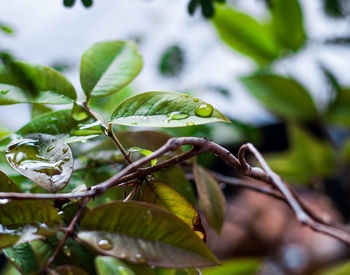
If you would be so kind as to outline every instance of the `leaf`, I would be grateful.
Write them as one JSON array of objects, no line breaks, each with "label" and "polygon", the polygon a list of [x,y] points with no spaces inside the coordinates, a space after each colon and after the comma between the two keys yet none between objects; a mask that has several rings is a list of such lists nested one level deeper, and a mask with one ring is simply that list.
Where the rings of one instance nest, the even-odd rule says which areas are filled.
[{"label": "leaf", "polygon": [[46,114],[54,111],[53,110],[53,109],[49,107],[48,107],[43,104],[34,103],[33,105],[32,103],[32,115],[31,113],[32,119],[33,119],[41,115]]},{"label": "leaf", "polygon": [[306,36],[303,24],[303,16],[301,8],[298,0],[270,0],[270,7],[272,18],[271,25],[276,35],[280,41],[283,46],[292,50],[296,51],[305,44]]},{"label": "leaf", "polygon": [[[17,185],[4,173],[1,170],[0,172],[0,192],[21,192]],[[0,201],[1,203],[1,198]]]},{"label": "leaf", "polygon": [[39,234],[43,234],[47,231],[45,228],[58,225],[59,219],[56,209],[45,201],[16,200],[1,204],[0,205],[0,247],[7,247],[17,243],[21,243],[40,238]]},{"label": "leaf", "polygon": [[101,134],[102,134],[102,130],[92,129],[90,128],[97,125],[91,125],[88,120],[83,123],[73,119],[72,114],[71,115],[72,110],[67,110],[61,110],[46,114],[40,116],[34,119],[30,122],[17,131],[16,134],[23,136],[34,133],[40,133],[53,135],[58,137],[62,139],[67,143],[83,141],[96,137]]},{"label": "leaf", "polygon": [[258,274],[259,269],[261,264],[261,260],[260,259],[248,258],[241,258],[243,259],[238,259],[230,260],[223,262],[221,266],[208,268],[203,269],[202,272],[203,275],[253,275]]},{"label": "leaf", "polygon": [[13,29],[9,26],[2,23],[0,25],[0,30],[9,35],[13,35],[14,33]]},{"label": "leaf", "polygon": [[11,142],[6,152],[6,158],[10,165],[21,174],[33,181],[41,187],[50,192],[56,192],[64,188],[70,180],[73,170],[73,160],[72,153],[69,147],[59,139],[51,135],[43,134],[32,134],[18,140]]},{"label": "leaf", "polygon": [[[130,153],[137,152],[145,156],[147,156],[153,153],[152,151],[138,147],[132,147],[127,151]],[[151,166],[153,166],[157,163],[157,159],[155,159],[151,161]]]},{"label": "leaf", "polygon": [[149,265],[180,268],[185,267],[196,267],[211,266],[217,264],[217,261],[205,245],[196,234],[191,231],[187,224],[182,221],[172,214],[158,207],[149,204],[134,201],[125,203],[119,202],[103,205],[92,210],[91,212],[84,216],[80,224],[81,231],[77,234],[79,238],[93,247],[100,253],[137,263],[146,263]]},{"label": "leaf", "polygon": [[225,116],[215,109],[209,104],[203,101],[184,94],[172,92],[146,92],[129,98],[124,101],[116,108],[111,117],[111,122],[115,124],[132,126],[151,127],[180,127],[197,125],[220,121],[230,122]]},{"label": "leaf", "polygon": [[266,160],[274,171],[281,176],[284,180],[296,183],[306,183],[313,179],[327,178],[333,174],[336,168],[336,160],[331,145],[327,142],[319,140],[311,135],[301,128],[295,125],[291,125],[288,130],[289,141],[290,145],[288,151],[281,153],[277,153],[265,156]]},{"label": "leaf", "polygon": [[348,261],[342,261],[342,262],[335,264],[329,267],[326,267],[316,271],[316,272],[312,274],[317,275],[348,275],[350,271],[350,262]]},{"label": "leaf", "polygon": [[148,183],[143,190],[143,201],[153,204],[157,205],[169,211],[174,214],[187,224],[200,238],[205,240],[205,232],[202,226],[199,214],[193,206],[179,193],[175,190],[169,186],[163,183],[159,182],[155,182],[151,183]]},{"label": "leaf", "polygon": [[226,5],[216,5],[215,11],[215,15],[212,20],[215,27],[221,39],[229,46],[240,53],[254,59],[258,64],[263,65],[271,62],[278,58],[280,53],[280,48],[271,30],[268,25],[264,25],[246,14],[237,11]]},{"label": "leaf", "polygon": [[306,89],[293,79],[286,78],[281,76],[257,73],[249,76],[243,77],[241,80],[249,92],[256,98],[270,111],[284,119],[293,120],[309,120],[317,117],[317,110],[312,98]]},{"label": "leaf", "polygon": [[350,103],[350,88],[340,88],[337,93],[336,96],[335,100],[331,103],[327,111],[326,115],[329,122],[340,125],[346,126],[350,126],[350,107],[349,109]]},{"label": "leaf", "polygon": [[27,243],[22,243],[24,244],[15,245],[11,247],[7,248],[3,250],[6,256],[12,264],[16,266],[16,267],[21,273],[22,274],[26,275],[39,270],[39,267],[32,249],[30,245]]},{"label": "leaf", "polygon": [[185,63],[185,58],[183,49],[176,45],[167,48],[162,55],[158,67],[159,67],[159,71],[163,76],[168,77],[178,77],[181,73],[183,70]]},{"label": "leaf", "polygon": [[184,173],[180,168],[174,166],[156,172],[153,174],[155,179],[160,182],[166,182],[169,186],[173,188],[183,196],[193,205],[191,206],[195,206],[196,201],[193,188],[191,184],[187,179]]},{"label": "leaf", "polygon": [[142,58],[137,49],[137,47],[133,42],[115,41],[96,43],[83,54],[80,67],[80,78],[82,87],[87,97],[97,97],[106,96],[117,92],[130,83],[138,74],[142,68]]},{"label": "leaf", "polygon": [[100,275],[135,275],[135,273],[125,264],[121,261],[113,257],[107,256],[97,256],[95,260],[96,270],[97,268],[97,273]]},{"label": "leaf", "polygon": [[60,275],[90,275],[78,266],[70,265],[62,265],[57,267],[56,266],[55,271]]},{"label": "leaf", "polygon": [[5,67],[4,66],[0,67],[0,105],[4,105],[20,103],[32,103],[55,104],[69,104],[76,100],[76,93],[74,88],[72,85],[63,75],[51,68],[18,61],[11,61],[9,65]]},{"label": "leaf", "polygon": [[201,206],[203,210],[209,225],[219,234],[221,232],[223,224],[226,205],[225,197],[222,191],[218,182],[203,168],[195,163],[193,170],[195,182]]}]

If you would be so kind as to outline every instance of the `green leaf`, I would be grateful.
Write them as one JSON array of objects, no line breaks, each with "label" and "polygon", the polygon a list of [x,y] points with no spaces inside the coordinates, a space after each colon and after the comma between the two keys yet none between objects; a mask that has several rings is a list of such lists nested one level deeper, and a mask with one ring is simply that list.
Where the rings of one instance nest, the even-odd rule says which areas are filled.
[{"label": "green leaf", "polygon": [[0,67],[0,105],[4,105],[20,103],[32,103],[55,104],[69,104],[76,100],[76,93],[74,88],[72,85],[63,75],[51,68],[18,61],[13,61],[6,67]]},{"label": "green leaf", "polygon": [[301,8],[298,0],[270,0],[270,7],[272,19],[271,25],[276,35],[280,41],[283,46],[292,50],[296,51],[305,44],[306,36],[303,24],[303,16]]},{"label": "green leaf", "polygon": [[185,59],[183,49],[176,45],[174,46],[168,47],[162,55],[161,58],[159,65],[158,65],[160,73],[164,76],[169,77],[176,77],[180,75],[184,67]]},{"label": "green leaf", "polygon": [[187,179],[183,171],[179,168],[174,166],[175,167],[170,167],[156,172],[153,174],[155,179],[160,182],[165,182],[170,186],[173,188],[183,196],[193,205],[191,206],[195,206],[196,200],[193,188],[191,184]]},{"label": "green leaf", "polygon": [[180,127],[197,125],[220,121],[230,122],[225,116],[215,109],[209,104],[203,101],[184,94],[172,92],[146,92],[129,98],[122,102],[115,110],[112,115],[111,120],[112,123],[122,125],[148,127]]},{"label": "green leaf", "polygon": [[70,180],[73,170],[73,160],[72,153],[69,146],[59,139],[51,135],[43,134],[32,134],[18,140],[11,142],[6,152],[6,158],[10,165],[21,174],[30,179],[41,187],[50,192],[56,192],[64,188]]},{"label": "green leaf", "polygon": [[[141,154],[145,156],[147,156],[153,153],[151,150],[144,149],[139,147],[132,147],[127,151],[130,153],[136,152]],[[155,159],[151,161],[151,166],[153,166],[157,163],[157,159]]]},{"label": "green leaf", "polygon": [[39,104],[35,103],[33,104],[32,105],[32,115],[31,113],[32,119],[33,119],[41,115],[53,112],[53,109],[43,104]]},{"label": "green leaf", "polygon": [[258,64],[263,65],[271,62],[278,58],[280,53],[280,48],[269,26],[262,24],[253,18],[226,5],[216,5],[215,14],[212,20],[217,31],[221,39],[229,46],[240,53],[254,59]]},{"label": "green leaf", "polygon": [[125,264],[121,261],[113,257],[107,256],[100,256],[95,259],[96,268],[99,275],[135,275],[135,273]]},{"label": "green leaf", "polygon": [[169,186],[163,183],[159,182],[154,182],[152,183],[148,183],[143,190],[143,201],[154,204],[166,209],[174,214],[186,223],[202,240],[205,239],[205,232],[202,226],[199,214],[193,206],[179,193],[175,190]]},{"label": "green leaf", "polygon": [[60,275],[89,275],[88,273],[79,267],[78,266],[70,265],[63,265],[56,267],[54,270]]},{"label": "green leaf", "polygon": [[138,202],[114,202],[114,203],[103,205],[92,210],[91,212],[84,216],[80,224],[81,231],[77,234],[79,238],[93,247],[101,253],[137,263],[145,263],[156,266],[181,268],[184,267],[198,267],[211,266],[217,264],[217,261],[202,241],[185,223],[169,212],[150,204]]},{"label": "green leaf", "polygon": [[9,260],[21,273],[22,274],[26,275],[39,270],[39,267],[31,246],[27,243],[22,243],[24,244],[15,245],[11,247],[7,248],[3,250],[6,256]]},{"label": "green leaf", "polygon": [[350,107],[349,109],[350,103],[350,88],[340,88],[337,92],[335,100],[330,104],[326,115],[329,122],[340,125],[346,126],[350,126]]},{"label": "green leaf", "polygon": [[261,264],[261,260],[260,259],[256,259],[242,258],[243,259],[238,259],[230,260],[223,262],[221,266],[208,268],[203,269],[202,272],[203,275],[253,275],[258,274],[259,269]]},{"label": "green leaf", "polygon": [[316,271],[313,275],[348,275],[350,272],[350,262],[348,261],[343,261],[343,262],[335,264],[329,267],[326,267]]},{"label": "green leaf", "polygon": [[14,33],[13,29],[9,26],[2,23],[0,25],[0,30],[9,35],[13,35]]},{"label": "green leaf", "polygon": [[18,187],[6,174],[1,171],[0,172],[0,192],[21,192],[21,191]]},{"label": "green leaf", "polygon": [[256,98],[270,111],[282,118],[290,120],[309,120],[317,117],[317,110],[311,96],[306,89],[293,79],[286,78],[281,76],[257,73],[249,76],[243,77],[241,80],[251,94]]},{"label": "green leaf", "polygon": [[218,182],[203,168],[195,163],[193,167],[193,170],[195,182],[200,201],[201,207],[203,208],[204,214],[209,224],[219,235],[221,231],[223,224],[226,205],[226,201],[223,193]]},{"label": "green leaf", "polygon": [[332,175],[336,168],[336,160],[331,145],[327,142],[319,140],[311,135],[301,128],[295,125],[290,125],[288,132],[290,147],[287,152],[266,155],[265,157],[272,169],[286,181],[297,183],[307,183],[314,179],[326,178]]},{"label": "green leaf", "polygon": [[40,238],[39,234],[45,234],[47,227],[58,225],[59,219],[56,209],[46,202],[44,201],[17,200],[13,201],[10,201],[6,203],[0,204],[0,223],[1,227],[0,234],[0,247],[7,247],[19,242],[21,243]]},{"label": "green leaf", "polygon": [[117,92],[130,83],[138,74],[142,68],[142,58],[139,53],[135,44],[131,42],[119,41],[112,41],[108,42],[103,42],[95,44],[84,53],[81,60],[80,73],[80,78],[82,87],[87,97],[97,97],[106,96]]}]

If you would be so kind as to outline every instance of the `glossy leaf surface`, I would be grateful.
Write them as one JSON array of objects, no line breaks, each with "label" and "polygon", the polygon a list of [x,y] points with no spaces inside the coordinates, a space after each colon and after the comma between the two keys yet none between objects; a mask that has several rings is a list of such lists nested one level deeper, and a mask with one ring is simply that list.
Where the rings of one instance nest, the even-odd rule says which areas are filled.
[{"label": "glossy leaf surface", "polygon": [[32,134],[14,141],[10,144],[6,152],[6,157],[9,164],[21,174],[30,179],[41,187],[50,192],[56,192],[64,188],[68,183],[73,171],[73,159],[70,147],[59,139],[51,135],[43,134]]},{"label": "glossy leaf surface", "polygon": [[24,62],[14,61],[10,66],[4,67],[0,67],[0,105],[5,105],[19,103],[37,103],[60,104],[67,104],[76,100],[76,93],[74,88],[72,85],[63,75],[51,68],[38,65],[29,64]]},{"label": "glossy leaf surface", "polygon": [[215,265],[217,262],[215,258],[197,235],[185,223],[169,212],[150,204],[138,202],[116,202],[109,204],[103,205],[92,210],[91,212],[84,216],[80,224],[81,231],[78,233],[78,237],[101,253],[116,257],[136,263],[146,263],[150,265],[181,268],[182,267],[198,267]]},{"label": "glossy leaf surface", "polygon": [[83,89],[87,96],[97,97],[106,96],[117,92],[130,83],[139,73],[142,67],[142,58],[138,52],[136,45],[132,42],[116,41],[112,41],[108,42],[103,42],[95,44],[84,53],[81,60],[80,73],[80,78]]},{"label": "glossy leaf surface", "polygon": [[205,232],[201,224],[200,216],[194,207],[179,193],[176,190],[165,184],[160,182],[155,182],[151,183],[148,183],[143,190],[143,201],[154,204],[166,209],[174,214],[186,223],[201,239],[205,239]]},{"label": "glossy leaf surface", "polygon": [[148,127],[180,127],[197,125],[220,121],[230,122],[228,119],[211,105],[203,101],[184,94],[172,92],[159,92],[148,92],[136,95],[127,99],[120,104],[113,113],[111,119],[112,123],[122,125]]},{"label": "glossy leaf surface", "polygon": [[245,77],[241,79],[249,92],[262,104],[270,111],[282,118],[292,120],[306,120],[315,118],[317,115],[317,110],[313,101],[308,91],[295,80],[276,75],[267,75],[258,73]]},{"label": "glossy leaf surface", "polygon": [[200,204],[203,209],[204,213],[209,225],[219,234],[220,234],[222,228],[224,217],[226,205],[226,201],[223,193],[218,182],[203,168],[199,165],[195,164],[193,168],[195,182],[200,201]]}]

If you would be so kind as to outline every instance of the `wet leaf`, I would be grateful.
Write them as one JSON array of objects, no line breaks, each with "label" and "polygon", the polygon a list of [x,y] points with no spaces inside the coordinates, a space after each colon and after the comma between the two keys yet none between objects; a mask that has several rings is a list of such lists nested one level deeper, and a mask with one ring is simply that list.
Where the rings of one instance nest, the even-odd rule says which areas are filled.
[{"label": "wet leaf", "polygon": [[73,159],[71,151],[68,145],[67,145],[59,139],[51,135],[41,134],[32,134],[18,140],[11,142],[6,152],[6,157],[10,165],[21,174],[33,181],[41,187],[50,192],[56,192],[64,188],[70,180],[73,170]]},{"label": "wet leaf", "polygon": [[202,269],[202,273],[204,275],[253,275],[258,274],[259,269],[261,264],[261,260],[260,259],[248,258],[241,258],[243,259],[238,259],[230,260],[223,262],[221,266]]},{"label": "wet leaf", "polygon": [[[0,192],[21,192],[21,191],[17,185],[4,173],[1,170],[0,173]],[[1,198],[0,200],[1,202]]]},{"label": "wet leaf", "polygon": [[242,78],[241,80],[251,94],[257,99],[270,111],[282,118],[290,120],[309,120],[317,117],[317,110],[312,98],[308,91],[295,80],[276,75],[258,73]]},{"label": "wet leaf", "polygon": [[114,202],[114,203],[103,205],[92,210],[91,212],[84,216],[80,224],[81,231],[77,234],[79,238],[93,247],[101,253],[136,263],[146,263],[150,265],[181,268],[184,267],[194,267],[211,266],[217,264],[217,261],[202,241],[185,223],[169,212],[150,204],[138,202]]},{"label": "wet leaf", "polygon": [[154,204],[166,209],[174,214],[186,223],[200,238],[205,240],[205,232],[202,226],[199,214],[193,206],[179,193],[176,190],[165,184],[160,182],[155,182],[151,183],[148,183],[143,190],[143,201]]},{"label": "wet leaf", "polygon": [[197,190],[199,196],[200,204],[203,209],[204,213],[209,225],[219,234],[220,234],[223,224],[226,205],[226,201],[223,193],[218,182],[203,168],[195,163],[193,170],[195,182]]},{"label": "wet leaf", "polygon": [[111,41],[107,42],[96,43],[84,53],[81,60],[80,73],[80,78],[83,89],[87,97],[97,97],[106,96],[117,92],[130,83],[138,74],[141,70],[142,66],[142,58],[139,53],[135,44],[131,42],[117,41]]},{"label": "wet leaf", "polygon": [[129,98],[122,102],[115,110],[112,115],[111,120],[112,123],[122,125],[146,127],[182,127],[203,124],[220,121],[230,122],[228,119],[211,105],[203,101],[184,94],[172,92],[146,92]]},{"label": "wet leaf", "polygon": [[121,261],[113,257],[107,256],[100,256],[95,259],[95,263],[98,275],[136,275],[128,266]]},{"label": "wet leaf", "polygon": [[10,201],[0,205],[0,247],[7,247],[19,242],[20,243],[40,238],[40,234],[47,232],[47,227],[58,225],[59,219],[56,209],[48,203],[44,201],[16,200],[18,201]]},{"label": "wet leaf", "polygon": [[215,11],[215,15],[212,20],[217,31],[221,39],[229,46],[240,53],[254,59],[258,64],[263,65],[271,62],[279,57],[280,53],[280,48],[272,31],[269,26],[261,23],[246,14],[237,11],[227,5],[216,5]]},{"label": "wet leaf", "polygon": [[27,275],[31,273],[39,270],[39,267],[31,246],[27,243],[23,243],[23,244],[14,245],[14,246],[7,248],[3,249],[4,252],[6,256],[9,260],[21,273],[22,274]]},{"label": "wet leaf", "polygon": [[18,61],[11,61],[9,65],[5,67],[4,66],[0,67],[0,105],[4,105],[20,103],[32,103],[55,104],[69,104],[76,100],[76,93],[74,88],[72,85],[63,75],[51,68]]}]

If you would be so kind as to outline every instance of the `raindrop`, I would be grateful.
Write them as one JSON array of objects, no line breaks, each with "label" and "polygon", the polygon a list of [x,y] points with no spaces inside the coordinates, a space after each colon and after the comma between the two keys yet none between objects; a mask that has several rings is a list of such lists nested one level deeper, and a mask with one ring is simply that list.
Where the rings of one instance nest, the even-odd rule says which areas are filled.
[{"label": "raindrop", "polygon": [[63,247],[63,251],[66,256],[69,257],[71,256],[71,252],[70,248],[66,245]]},{"label": "raindrop", "polygon": [[131,122],[132,125],[137,125],[137,122]]},{"label": "raindrop", "polygon": [[168,114],[167,115],[168,118],[167,121],[168,122],[172,120],[180,120],[188,118],[190,115],[186,113],[176,111]]},{"label": "raindrop", "polygon": [[66,157],[63,159],[65,162],[70,161],[70,158],[68,157]]},{"label": "raindrop", "polygon": [[82,141],[81,139],[81,143],[87,143],[89,141],[87,139],[83,139]]},{"label": "raindrop", "polygon": [[104,250],[111,250],[113,247],[113,245],[111,241],[107,239],[102,239],[97,242],[98,247]]},{"label": "raindrop", "polygon": [[5,95],[11,91],[9,90],[4,90],[0,91],[1,94]]},{"label": "raindrop", "polygon": [[62,148],[64,149],[62,150],[63,154],[66,154],[68,152],[69,148],[68,147],[64,147],[66,148]]},{"label": "raindrop", "polygon": [[214,109],[212,105],[208,104],[202,104],[196,108],[195,111],[195,115],[196,115],[200,117],[210,117],[212,114]]},{"label": "raindrop", "polygon": [[123,253],[120,254],[120,258],[125,260],[129,259],[129,255],[128,254],[123,252]]},{"label": "raindrop", "polygon": [[189,95],[185,94],[184,95],[185,98],[189,98]]},{"label": "raindrop", "polygon": [[200,100],[197,98],[193,98],[194,103],[195,102],[198,102]]},{"label": "raindrop", "polygon": [[192,121],[188,122],[186,122],[186,126],[193,126],[196,124]]},{"label": "raindrop", "polygon": [[57,121],[57,118],[55,117],[51,117],[50,119],[49,117],[49,122],[53,122]]},{"label": "raindrop", "polygon": [[135,256],[136,261],[140,263],[146,263],[146,261],[141,254],[137,253]]},{"label": "raindrop", "polygon": [[55,146],[54,145],[50,145],[47,149],[46,151],[49,152],[55,148]]}]

